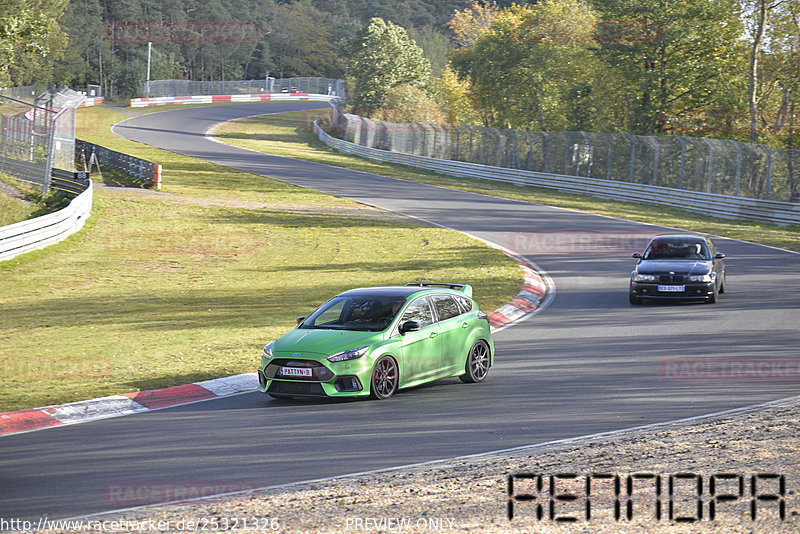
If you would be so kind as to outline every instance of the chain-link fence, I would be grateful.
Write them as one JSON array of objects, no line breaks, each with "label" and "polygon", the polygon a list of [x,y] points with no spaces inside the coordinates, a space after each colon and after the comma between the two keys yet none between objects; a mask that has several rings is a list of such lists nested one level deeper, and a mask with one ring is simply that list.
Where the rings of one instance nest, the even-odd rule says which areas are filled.
[{"label": "chain-link fence", "polygon": [[678,136],[640,136],[622,133],[561,132],[538,132],[503,130],[478,126],[453,126],[418,124],[399,124],[372,120],[333,109],[332,123],[338,136],[348,141],[368,147],[429,157],[561,175],[605,179],[726,195],[768,200],[800,202],[800,150],[771,148],[761,145],[724,140]]},{"label": "chain-link fence", "polygon": [[50,185],[52,167],[70,171],[74,170],[75,128],[75,111],[85,97],[67,88],[43,92],[34,98],[35,91],[32,87],[6,89],[0,96],[0,172],[10,175],[27,182],[41,186],[46,194]]},{"label": "chain-link fence", "polygon": [[272,77],[256,80],[228,81],[153,80],[144,83],[143,96],[148,98],[157,97],[212,95],[257,94],[262,93],[307,93],[337,96],[344,100],[345,94],[345,82],[340,79],[309,77],[276,79]]}]

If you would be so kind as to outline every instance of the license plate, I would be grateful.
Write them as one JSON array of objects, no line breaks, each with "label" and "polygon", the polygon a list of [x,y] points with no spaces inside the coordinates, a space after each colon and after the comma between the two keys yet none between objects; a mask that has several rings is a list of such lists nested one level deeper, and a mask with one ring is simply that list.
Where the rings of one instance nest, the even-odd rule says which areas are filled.
[{"label": "license plate", "polygon": [[312,377],[313,375],[312,369],[307,368],[281,367],[281,376],[288,377]]},{"label": "license plate", "polygon": [[661,292],[684,292],[685,290],[685,286],[683,285],[659,285],[657,289]]}]

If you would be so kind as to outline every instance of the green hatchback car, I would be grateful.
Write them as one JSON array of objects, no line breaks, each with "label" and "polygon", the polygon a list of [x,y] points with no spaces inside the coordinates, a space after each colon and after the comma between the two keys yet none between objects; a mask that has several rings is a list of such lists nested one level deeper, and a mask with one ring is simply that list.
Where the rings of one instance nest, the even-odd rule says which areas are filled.
[{"label": "green hatchback car", "polygon": [[472,287],[462,284],[427,283],[402,286],[359,288],[338,295],[322,305],[309,316],[298,318],[298,325],[283,336],[265,346],[258,371],[260,391],[274,397],[371,397],[375,399],[388,399],[398,390],[449,377],[458,377],[464,382],[482,382],[493,362],[494,348],[488,319],[472,298]]}]

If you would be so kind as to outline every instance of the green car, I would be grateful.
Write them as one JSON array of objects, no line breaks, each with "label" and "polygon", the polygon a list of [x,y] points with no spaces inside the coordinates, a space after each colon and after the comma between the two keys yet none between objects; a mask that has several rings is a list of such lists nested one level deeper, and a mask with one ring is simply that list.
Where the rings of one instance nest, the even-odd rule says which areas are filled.
[{"label": "green car", "polygon": [[377,399],[388,399],[398,390],[449,377],[458,377],[464,382],[480,382],[485,379],[494,357],[494,347],[488,319],[472,298],[472,289],[469,285],[429,283],[354,289],[336,296],[315,310],[310,316],[298,318],[298,325],[277,340],[265,346],[258,372],[260,391],[274,397],[371,397]]}]

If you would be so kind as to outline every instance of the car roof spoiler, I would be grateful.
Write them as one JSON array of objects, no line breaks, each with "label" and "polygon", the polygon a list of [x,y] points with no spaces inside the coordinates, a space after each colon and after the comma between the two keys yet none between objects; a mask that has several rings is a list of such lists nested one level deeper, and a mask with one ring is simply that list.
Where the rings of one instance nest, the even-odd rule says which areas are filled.
[{"label": "car roof spoiler", "polygon": [[443,283],[426,282],[422,283],[410,283],[405,285],[409,286],[430,287],[445,287],[451,289],[460,291],[469,297],[472,297],[472,287],[466,284],[448,283]]}]

